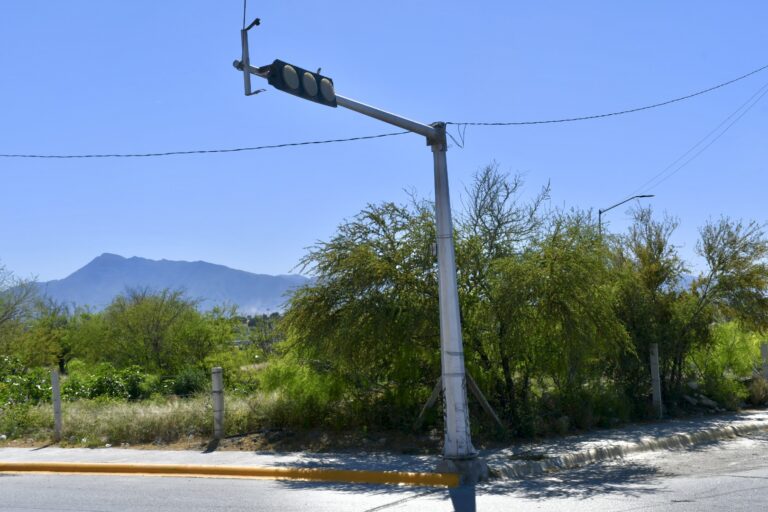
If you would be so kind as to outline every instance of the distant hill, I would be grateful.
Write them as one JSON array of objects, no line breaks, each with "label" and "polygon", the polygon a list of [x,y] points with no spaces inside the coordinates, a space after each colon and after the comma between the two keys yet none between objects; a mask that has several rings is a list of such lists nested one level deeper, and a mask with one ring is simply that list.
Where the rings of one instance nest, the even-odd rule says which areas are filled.
[{"label": "distant hill", "polygon": [[90,307],[97,310],[103,309],[119,294],[130,288],[147,288],[154,291],[165,289],[184,290],[188,298],[199,299],[201,309],[210,309],[217,305],[237,305],[240,312],[248,314],[268,313],[282,310],[291,291],[308,283],[310,279],[299,275],[269,275],[255,274],[201,261],[194,262],[162,260],[158,261],[137,257],[127,258],[106,252],[64,279],[38,283],[40,293],[58,302]]}]

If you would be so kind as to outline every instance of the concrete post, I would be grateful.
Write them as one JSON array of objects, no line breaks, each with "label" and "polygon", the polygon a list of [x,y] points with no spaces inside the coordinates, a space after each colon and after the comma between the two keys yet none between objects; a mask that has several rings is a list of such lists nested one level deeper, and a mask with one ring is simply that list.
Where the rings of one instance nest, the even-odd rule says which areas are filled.
[{"label": "concrete post", "polygon": [[212,396],[214,420],[214,439],[222,439],[224,436],[224,406],[223,383],[223,372],[221,367],[214,367],[212,370]]},{"label": "concrete post", "polygon": [[763,342],[761,345],[762,370],[762,377],[768,380],[768,342]]},{"label": "concrete post", "polygon": [[659,419],[663,414],[663,409],[661,393],[661,388],[659,364],[659,359],[658,344],[650,344],[650,360],[652,383],[652,387],[653,407],[658,410]]},{"label": "concrete post", "polygon": [[53,435],[55,443],[61,441],[62,427],[62,417],[61,400],[59,371],[55,367],[51,372],[52,396],[54,419],[54,431]]}]

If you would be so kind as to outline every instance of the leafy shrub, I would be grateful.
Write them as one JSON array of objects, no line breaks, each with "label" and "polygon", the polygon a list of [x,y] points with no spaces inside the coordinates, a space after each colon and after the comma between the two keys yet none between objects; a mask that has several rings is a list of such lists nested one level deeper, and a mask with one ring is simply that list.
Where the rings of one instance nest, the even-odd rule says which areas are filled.
[{"label": "leafy shrub", "polygon": [[140,366],[132,366],[118,371],[110,363],[102,363],[89,370],[86,365],[79,361],[72,361],[67,367],[69,374],[62,386],[62,394],[67,400],[86,399],[92,399],[101,397],[133,400],[147,398],[161,389],[159,377],[145,373]]},{"label": "leafy shrub", "polygon": [[260,353],[260,350],[254,347],[242,348],[223,350],[209,356],[205,360],[204,364],[205,368],[221,367],[223,371],[223,376],[225,388],[229,391],[242,394],[248,394],[254,391],[258,388],[258,369],[257,364],[264,360]]},{"label": "leafy shrub", "polygon": [[271,422],[273,427],[305,427],[323,425],[336,427],[357,425],[366,420],[353,412],[358,409],[353,400],[342,400],[342,386],[327,374],[322,374],[306,365],[302,365],[289,358],[284,358],[269,365],[260,375],[260,382],[265,392],[262,396],[263,405],[262,410],[269,410],[274,415],[263,420]]},{"label": "leafy shrub", "polygon": [[173,380],[173,393],[179,396],[189,396],[204,390],[208,382],[208,375],[203,369],[195,367],[185,367],[177,374]]},{"label": "leafy shrub", "polygon": [[0,355],[0,408],[16,404],[36,404],[42,401],[49,401],[51,397],[51,389],[50,372],[43,368],[26,368],[18,359]]},{"label": "leafy shrub", "polygon": [[749,394],[747,387],[740,381],[724,377],[715,378],[714,377],[705,379],[704,386],[704,394],[722,406],[730,410],[737,410],[747,398]]},{"label": "leafy shrub", "polygon": [[712,326],[712,343],[699,348],[691,354],[690,359],[698,378],[702,380],[724,377],[750,377],[760,361],[760,338],[755,334],[745,330],[736,322],[729,322]]},{"label": "leafy shrub", "polygon": [[752,379],[748,389],[749,396],[748,397],[748,401],[752,404],[757,406],[762,405],[768,405],[768,382],[764,377],[759,376]]}]

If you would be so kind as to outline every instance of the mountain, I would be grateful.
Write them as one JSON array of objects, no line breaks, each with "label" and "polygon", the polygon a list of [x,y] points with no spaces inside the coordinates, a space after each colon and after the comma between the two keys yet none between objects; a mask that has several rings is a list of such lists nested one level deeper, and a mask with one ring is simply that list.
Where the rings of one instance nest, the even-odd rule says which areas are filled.
[{"label": "mountain", "polygon": [[114,297],[130,288],[158,291],[163,289],[184,290],[188,298],[200,299],[200,308],[206,310],[218,305],[236,305],[241,313],[252,314],[282,311],[291,291],[308,283],[310,279],[299,275],[282,275],[274,276],[251,273],[201,261],[191,262],[162,260],[158,261],[137,257],[127,258],[106,252],[64,279],[38,283],[40,293],[58,302],[90,307],[98,310],[102,309],[112,301]]}]

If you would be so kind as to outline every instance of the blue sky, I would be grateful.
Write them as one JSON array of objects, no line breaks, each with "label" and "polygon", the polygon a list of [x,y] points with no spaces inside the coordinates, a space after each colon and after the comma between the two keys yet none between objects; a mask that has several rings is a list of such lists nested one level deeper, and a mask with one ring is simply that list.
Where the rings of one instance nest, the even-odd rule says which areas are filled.
[{"label": "blue sky", "polygon": [[[767,64],[765,25],[768,21],[768,3],[761,1],[530,2],[508,1],[271,2],[251,0],[248,19],[259,15],[263,24],[251,33],[251,54],[254,64],[266,64],[277,58],[332,76],[338,93],[420,121],[519,121],[588,115],[656,103],[715,85]],[[157,259],[204,260],[259,273],[289,273],[310,244],[332,235],[337,225],[369,203],[406,200],[406,189],[432,198],[431,153],[420,136],[408,135],[370,141],[227,154],[140,159],[43,160],[0,159],[0,263],[22,277],[62,278],[103,252]],[[242,1],[44,1],[4,1],[0,23],[0,153],[59,154],[145,152],[251,146],[385,133],[394,128],[343,109],[329,109],[274,90],[250,98],[242,94],[242,77],[230,64],[239,54]],[[678,104],[620,117],[554,125],[467,129],[465,148],[451,147],[448,158],[454,208],[460,206],[460,194],[479,168],[495,160],[504,171],[524,173],[529,195],[551,181],[553,208],[605,208],[637,192],[657,194],[649,203],[681,221],[674,239],[684,257],[692,260],[698,229],[707,219],[723,215],[766,222],[764,199],[768,177],[768,98],[764,99],[695,160],[652,190],[638,188],[685,152],[768,82],[768,69],[728,87]],[[628,227],[629,211],[620,206],[604,216],[609,230],[619,232]]]}]

